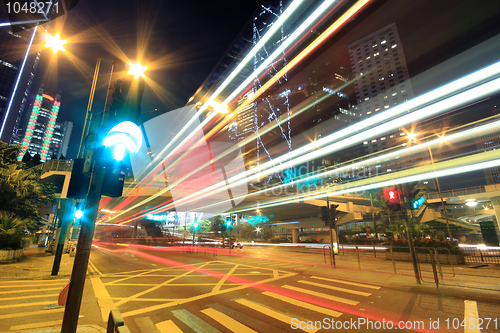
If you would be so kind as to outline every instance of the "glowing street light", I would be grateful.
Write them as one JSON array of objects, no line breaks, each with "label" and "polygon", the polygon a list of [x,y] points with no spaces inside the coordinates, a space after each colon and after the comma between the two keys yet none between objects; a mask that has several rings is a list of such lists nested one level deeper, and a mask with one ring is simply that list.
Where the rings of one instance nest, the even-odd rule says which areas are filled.
[{"label": "glowing street light", "polygon": [[45,45],[46,47],[51,48],[54,54],[55,54],[59,51],[65,52],[66,51],[63,46],[68,42],[66,40],[62,40],[61,41],[59,33],[54,36],[50,36],[49,34],[45,34],[46,40],[47,38],[47,42]]},{"label": "glowing street light", "polygon": [[140,61],[137,61],[137,63],[135,65],[131,63],[129,63],[130,69],[128,73],[129,74],[134,75],[134,78],[137,79],[140,77],[146,78],[144,73],[147,69],[147,67],[140,64]]},{"label": "glowing street light", "polygon": [[408,142],[416,141],[416,138],[417,134],[414,134],[412,130],[411,132],[407,132],[407,136],[405,137],[410,141]]}]

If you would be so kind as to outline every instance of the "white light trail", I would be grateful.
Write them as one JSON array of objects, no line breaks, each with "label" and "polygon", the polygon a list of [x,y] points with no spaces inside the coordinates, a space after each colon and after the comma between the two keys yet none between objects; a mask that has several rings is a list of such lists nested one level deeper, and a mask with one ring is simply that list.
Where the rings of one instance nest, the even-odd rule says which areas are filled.
[{"label": "white light trail", "polygon": [[[283,188],[290,187],[296,184],[310,180],[319,177],[327,177],[336,174],[341,174],[347,171],[372,165],[377,163],[381,160],[388,160],[396,158],[398,156],[402,157],[414,154],[418,152],[427,151],[428,147],[436,147],[442,144],[441,138],[435,140],[405,148],[396,150],[388,153],[355,163],[332,169],[310,176],[292,181],[286,184],[277,185],[266,189],[253,192],[243,196],[233,197],[233,200],[237,200],[243,198],[268,193],[271,191],[281,190]],[[447,136],[447,141],[451,144],[456,144],[462,141],[476,138],[479,135],[485,135],[498,132],[500,125],[500,120],[483,125],[456,133]],[[216,205],[214,204],[200,207],[200,210]]]},{"label": "white light trail", "polygon": [[[485,97],[500,91],[500,79],[495,79],[420,109],[367,130],[367,123],[375,124],[380,123],[382,119],[387,120],[388,116],[381,114],[381,119],[377,119],[369,122],[365,121],[365,125],[358,130],[352,128],[359,128],[359,123],[351,126],[345,129],[334,133],[322,139],[274,159],[275,164],[283,162],[281,165],[275,166],[268,162],[230,178],[228,180],[232,187],[247,183],[247,179],[254,179],[253,173],[258,169],[261,168],[261,175],[264,176],[325,155],[348,147],[382,133],[396,129],[418,121],[464,105],[471,102],[479,100]],[[193,200],[198,199],[200,195],[209,194],[213,194],[225,189],[225,182],[220,182],[186,197],[185,200]],[[347,136],[347,134],[352,135],[345,139],[335,142],[335,139]],[[323,148],[311,152],[309,151],[321,144]],[[487,68],[495,66],[496,70],[500,70],[500,62]],[[427,100],[421,101],[420,105],[427,104]],[[414,100],[411,100],[399,106],[402,106]],[[361,133],[355,134],[355,133],[365,128]],[[269,164],[271,164],[271,168],[265,169]],[[370,120],[378,117],[376,116],[366,120]],[[306,154],[299,157],[300,154],[306,152]],[[418,99],[426,95],[423,95],[414,99]],[[485,77],[481,77],[482,82]],[[414,105],[418,103],[409,103]],[[394,109],[398,109],[397,105]],[[408,109],[403,107],[404,110]]]}]

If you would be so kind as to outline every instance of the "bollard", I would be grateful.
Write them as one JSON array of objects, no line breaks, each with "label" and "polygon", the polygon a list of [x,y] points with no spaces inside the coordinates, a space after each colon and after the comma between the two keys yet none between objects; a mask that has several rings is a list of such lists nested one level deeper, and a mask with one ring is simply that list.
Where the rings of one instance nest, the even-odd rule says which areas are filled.
[{"label": "bollard", "polygon": [[376,256],[376,250],[374,242],[372,245],[373,245],[374,256],[376,259],[377,254]]}]

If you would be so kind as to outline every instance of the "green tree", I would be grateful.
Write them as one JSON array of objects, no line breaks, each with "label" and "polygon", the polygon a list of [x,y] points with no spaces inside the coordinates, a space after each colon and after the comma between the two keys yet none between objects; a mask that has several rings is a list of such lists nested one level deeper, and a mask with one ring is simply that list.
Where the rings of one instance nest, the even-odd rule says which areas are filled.
[{"label": "green tree", "polygon": [[23,238],[25,235],[24,230],[30,227],[32,222],[28,219],[18,218],[20,217],[14,217],[13,214],[5,212],[0,212],[0,249],[17,249],[22,248],[23,244]]},{"label": "green tree", "polygon": [[11,146],[1,143],[0,146],[0,157],[2,157],[0,164],[0,211],[6,212],[18,218],[26,219],[30,219],[35,222],[39,221],[41,217],[38,211],[38,205],[45,204],[55,203],[55,187],[50,183],[44,183],[40,182],[42,170],[24,169],[25,164],[17,161],[19,150],[19,146]]},{"label": "green tree", "polygon": [[217,215],[210,219],[209,222],[208,230],[212,232],[217,232],[222,230],[222,226],[225,222],[223,217],[221,215]]}]

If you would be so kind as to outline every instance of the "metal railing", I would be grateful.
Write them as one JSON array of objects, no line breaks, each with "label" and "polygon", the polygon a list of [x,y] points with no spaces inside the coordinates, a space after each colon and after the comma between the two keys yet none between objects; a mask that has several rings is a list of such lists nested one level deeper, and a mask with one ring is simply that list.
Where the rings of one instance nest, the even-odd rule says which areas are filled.
[{"label": "metal railing", "polygon": [[33,167],[33,169],[41,169],[43,173],[51,171],[72,171],[73,164],[73,160],[51,160],[51,161],[37,165],[37,166]]},{"label": "metal railing", "polygon": [[[442,197],[444,198],[456,196],[467,195],[487,192],[485,186],[477,186],[479,187],[474,187],[458,189],[449,191],[442,191]],[[435,199],[439,199],[440,197],[438,192],[434,192],[432,193],[428,193],[424,194],[424,196],[426,200]]]}]

